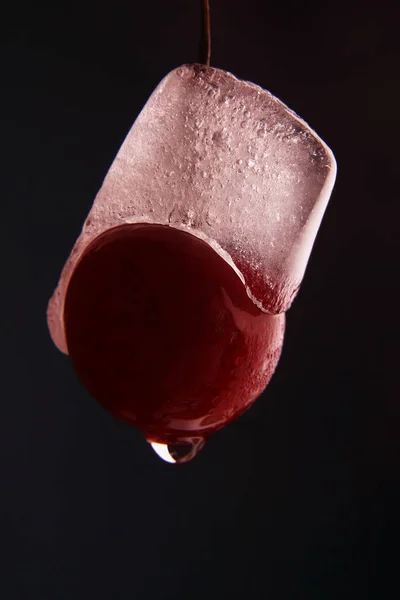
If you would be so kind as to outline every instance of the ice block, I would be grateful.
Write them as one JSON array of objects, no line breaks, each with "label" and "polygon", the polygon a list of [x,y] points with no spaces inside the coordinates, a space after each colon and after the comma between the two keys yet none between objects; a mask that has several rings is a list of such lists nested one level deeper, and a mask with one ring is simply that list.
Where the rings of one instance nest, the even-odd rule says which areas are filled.
[{"label": "ice block", "polygon": [[156,88],[133,125],[110,168],[84,224],[83,229],[68,259],[48,308],[48,323],[53,340],[60,350],[67,353],[63,319],[64,299],[72,273],[88,245],[104,232],[121,225],[143,223],[165,225],[190,233],[206,242],[232,266],[245,284],[248,295],[259,308],[268,313],[279,314],[289,308],[300,285],[317,232],[334,184],[337,167],[332,152],[310,127],[291,110],[269,92],[252,83],[242,81],[226,71],[200,65],[183,65],[167,75]]}]

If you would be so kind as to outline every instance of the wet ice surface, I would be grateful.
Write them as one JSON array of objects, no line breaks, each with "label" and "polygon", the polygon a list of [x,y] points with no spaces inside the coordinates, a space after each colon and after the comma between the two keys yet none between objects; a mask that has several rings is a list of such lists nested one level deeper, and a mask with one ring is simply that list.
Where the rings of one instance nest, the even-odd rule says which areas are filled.
[{"label": "wet ice surface", "polygon": [[270,93],[251,83],[241,81],[225,71],[199,65],[185,65],[169,73],[155,90],[132,127],[106,177],[63,272],[59,285],[49,305],[49,324],[54,341],[62,351],[67,352],[63,327],[63,302],[69,279],[79,257],[92,240],[107,229],[123,224],[143,222],[165,224],[187,231],[205,240],[240,272],[252,299],[266,312],[277,313],[285,311],[290,305],[301,281],[314,240],[334,183],[336,168],[333,154],[308,125]]}]

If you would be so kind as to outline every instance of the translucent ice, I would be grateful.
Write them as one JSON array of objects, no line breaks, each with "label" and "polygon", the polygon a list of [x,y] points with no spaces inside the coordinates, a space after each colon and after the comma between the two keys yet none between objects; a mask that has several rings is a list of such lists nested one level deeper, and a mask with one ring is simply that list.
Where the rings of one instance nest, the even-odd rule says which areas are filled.
[{"label": "translucent ice", "polygon": [[267,313],[281,313],[288,309],[301,282],[314,240],[334,184],[336,165],[332,152],[307,124],[270,93],[251,83],[239,80],[225,71],[199,65],[185,65],[169,73],[152,94],[127,136],[114,161],[97,196],[79,237],[66,264],[48,311],[49,326],[54,341],[61,350],[67,352],[63,321],[64,298],[72,272],[88,245],[100,234],[119,225],[131,223],[156,223],[184,230],[206,241],[238,271],[252,300]]}]

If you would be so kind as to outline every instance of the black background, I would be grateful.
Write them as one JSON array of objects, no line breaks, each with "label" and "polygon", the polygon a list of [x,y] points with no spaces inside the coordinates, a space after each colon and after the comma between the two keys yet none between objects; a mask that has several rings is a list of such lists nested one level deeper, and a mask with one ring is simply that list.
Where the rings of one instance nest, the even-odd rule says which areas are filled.
[{"label": "black background", "polygon": [[1,599],[155,599],[252,598],[287,599],[397,598],[400,419],[398,375],[399,232],[400,46],[395,3],[350,3],[342,7],[329,2],[212,1],[213,64],[270,90],[309,122],[334,151],[338,162],[338,179],[300,293],[288,315],[286,341],[279,367],[266,393],[242,418],[214,436],[197,460],[180,468],[160,462],[137,432],[106,414],[79,384],[70,363],[51,343],[45,320],[46,304],[89,208],[120,145],[145,101],[165,74],[184,62],[198,62],[201,15],[200,0],[120,1],[106,3],[17,4],[1,17],[1,282],[0,544],[2,548],[0,592]]}]

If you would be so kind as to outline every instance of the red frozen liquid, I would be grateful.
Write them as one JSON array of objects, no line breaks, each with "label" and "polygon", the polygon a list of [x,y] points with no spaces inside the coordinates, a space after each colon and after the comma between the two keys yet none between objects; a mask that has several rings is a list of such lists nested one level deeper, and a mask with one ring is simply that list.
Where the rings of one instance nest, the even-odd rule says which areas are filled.
[{"label": "red frozen liquid", "polygon": [[284,315],[271,316],[261,312],[247,296],[244,285],[231,266],[206,243],[190,234],[166,226],[152,225],[127,225],[113,229],[95,240],[89,247],[77,265],[70,281],[65,300],[64,319],[68,351],[80,379],[92,395],[111,413],[139,428],[149,440],[164,443],[173,443],[187,436],[206,436],[235,418],[247,408],[264,389],[272,375],[278,361],[283,341]]}]

